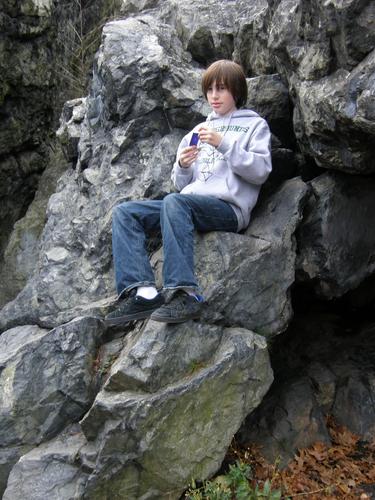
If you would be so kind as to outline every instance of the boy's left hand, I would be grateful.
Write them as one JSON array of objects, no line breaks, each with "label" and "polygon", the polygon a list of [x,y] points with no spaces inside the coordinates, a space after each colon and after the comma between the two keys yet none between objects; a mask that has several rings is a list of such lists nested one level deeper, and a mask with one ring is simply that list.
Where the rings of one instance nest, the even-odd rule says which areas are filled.
[{"label": "boy's left hand", "polygon": [[198,130],[200,142],[207,143],[215,147],[217,147],[220,143],[222,139],[222,135],[217,132],[213,129],[210,128],[206,126],[201,126]]}]

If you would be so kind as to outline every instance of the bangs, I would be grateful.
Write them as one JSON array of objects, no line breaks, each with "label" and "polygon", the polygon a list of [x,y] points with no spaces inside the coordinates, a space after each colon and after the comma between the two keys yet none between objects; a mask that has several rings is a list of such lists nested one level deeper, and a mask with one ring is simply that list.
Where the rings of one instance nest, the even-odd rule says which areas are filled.
[{"label": "bangs", "polygon": [[203,75],[202,80],[202,90],[206,99],[208,90],[213,84],[215,81],[217,85],[224,84],[231,93],[236,103],[237,107],[245,106],[247,99],[247,84],[245,75],[241,66],[234,62],[229,60],[219,60],[210,65]]},{"label": "bangs", "polygon": [[229,88],[230,79],[231,81],[229,68],[227,68],[223,65],[218,64],[214,67],[208,69],[205,73],[203,77],[202,84],[202,88],[206,88],[208,90],[209,87],[212,86],[215,81],[218,85],[223,84]]}]

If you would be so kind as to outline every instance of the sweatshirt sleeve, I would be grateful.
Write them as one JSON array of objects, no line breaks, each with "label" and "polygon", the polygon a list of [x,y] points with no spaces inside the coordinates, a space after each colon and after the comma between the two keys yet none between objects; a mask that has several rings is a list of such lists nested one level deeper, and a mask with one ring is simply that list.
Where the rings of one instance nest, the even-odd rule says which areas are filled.
[{"label": "sweatshirt sleeve", "polygon": [[272,169],[270,146],[270,142],[271,136],[269,128],[265,120],[261,119],[256,127],[251,132],[248,142],[240,142],[246,145],[240,145],[239,141],[231,141],[228,137],[224,136],[217,149],[224,157],[232,171],[248,182],[253,184],[260,185],[264,183]]},{"label": "sweatshirt sleeve", "polygon": [[178,160],[182,149],[188,146],[189,142],[189,136],[191,133],[185,136],[184,136],[178,148],[175,161],[172,170],[171,177],[173,184],[178,191],[181,191],[184,187],[190,183],[193,177],[193,166],[185,168],[180,166]]}]

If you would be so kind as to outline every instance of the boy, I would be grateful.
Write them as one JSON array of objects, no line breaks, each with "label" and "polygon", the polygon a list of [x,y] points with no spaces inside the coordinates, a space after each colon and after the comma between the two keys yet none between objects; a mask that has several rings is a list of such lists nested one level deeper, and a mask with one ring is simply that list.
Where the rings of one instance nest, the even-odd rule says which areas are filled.
[{"label": "boy", "polygon": [[[123,203],[116,207],[113,214],[113,249],[116,283],[120,305],[104,319],[108,325],[120,325],[132,320],[148,318],[165,323],[177,323],[199,317],[203,300],[198,293],[198,286],[194,273],[194,230],[239,232],[248,225],[251,211],[257,200],[260,188],[271,172],[270,133],[267,123],[253,111],[240,108],[247,103],[247,84],[242,68],[230,60],[220,60],[209,66],[202,77],[202,90],[212,110],[206,121],[196,127],[182,139],[172,171],[172,180],[179,193],[168,194],[163,200],[132,201]],[[161,229],[164,255],[163,276],[164,289],[173,290],[172,298],[166,304],[162,294],[157,291],[153,273],[147,254],[145,245],[146,233]],[[193,142],[199,138],[198,146]]]}]

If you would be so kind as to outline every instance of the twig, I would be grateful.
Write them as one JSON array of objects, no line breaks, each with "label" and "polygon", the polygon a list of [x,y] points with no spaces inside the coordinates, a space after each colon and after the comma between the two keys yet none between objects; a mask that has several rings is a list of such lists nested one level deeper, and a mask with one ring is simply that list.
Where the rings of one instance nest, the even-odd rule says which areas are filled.
[{"label": "twig", "polygon": [[297,497],[310,495],[323,492],[328,490],[339,485],[338,483],[336,484],[320,488],[319,489],[307,492],[303,492],[294,494],[288,494],[282,496],[285,498],[293,498]]}]

